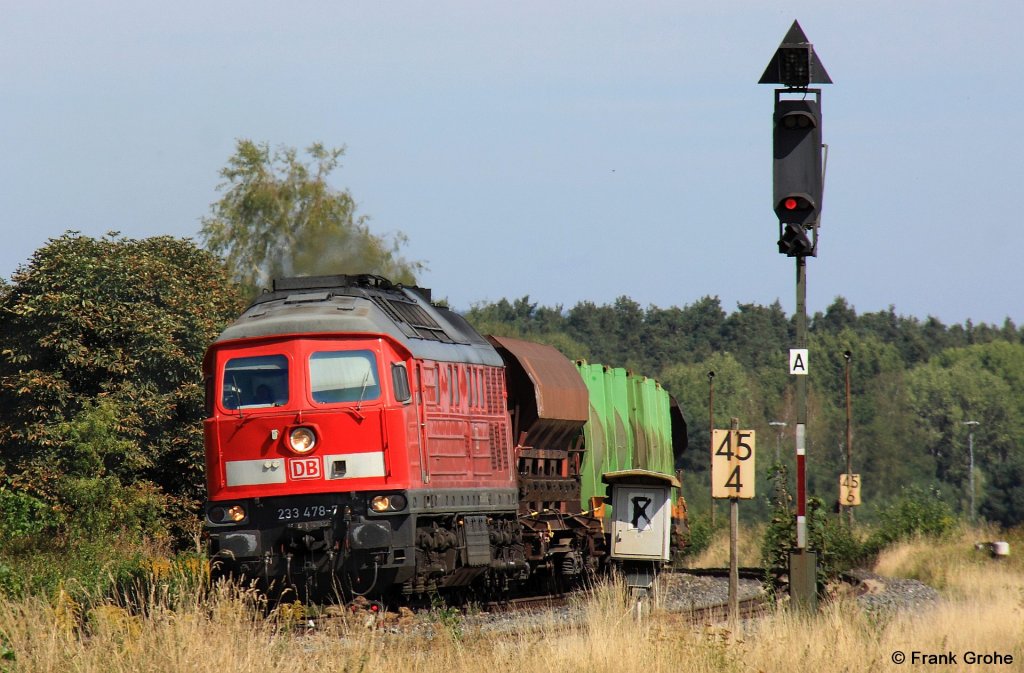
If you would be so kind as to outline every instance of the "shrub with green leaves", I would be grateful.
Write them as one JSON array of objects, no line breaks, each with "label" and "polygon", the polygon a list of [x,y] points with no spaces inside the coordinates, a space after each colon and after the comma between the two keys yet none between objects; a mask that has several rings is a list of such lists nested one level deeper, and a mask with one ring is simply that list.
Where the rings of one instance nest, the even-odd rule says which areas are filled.
[{"label": "shrub with green leaves", "polygon": [[27,493],[13,490],[7,485],[0,485],[0,542],[9,542],[17,538],[35,535],[41,532],[54,521],[53,511],[45,502]]},{"label": "shrub with green leaves", "polygon": [[[806,500],[808,547],[817,553],[817,572],[819,586],[836,578],[843,572],[865,561],[866,550],[858,538],[838,517],[830,516],[824,501],[820,498],[811,496]],[[773,485],[773,493],[771,497],[772,514],[762,542],[762,559],[767,569],[780,569],[788,567],[789,554],[796,545],[796,530],[795,517],[792,507],[793,499],[789,492],[787,480],[789,474],[783,464],[772,465],[769,478]]]},{"label": "shrub with green leaves", "polygon": [[939,490],[933,487],[928,489],[918,486],[912,486],[904,489],[898,497],[882,511],[879,525],[867,540],[866,545],[870,554],[876,554],[887,545],[917,536],[943,536],[953,531],[958,522],[951,505],[944,500]]},{"label": "shrub with green leaves", "polygon": [[687,544],[682,553],[683,557],[697,556],[707,549],[710,545],[713,533],[710,521],[710,517],[705,515],[691,517],[688,522],[689,530],[689,536]]},{"label": "shrub with green leaves", "polygon": [[203,385],[200,365],[206,347],[240,309],[240,295],[216,257],[187,240],[163,236],[137,240],[110,234],[98,240],[71,231],[40,248],[0,291],[0,440],[2,468],[14,490],[92,524],[108,525],[95,517],[137,528],[150,528],[143,511],[162,493],[188,510],[197,507],[203,493]]}]

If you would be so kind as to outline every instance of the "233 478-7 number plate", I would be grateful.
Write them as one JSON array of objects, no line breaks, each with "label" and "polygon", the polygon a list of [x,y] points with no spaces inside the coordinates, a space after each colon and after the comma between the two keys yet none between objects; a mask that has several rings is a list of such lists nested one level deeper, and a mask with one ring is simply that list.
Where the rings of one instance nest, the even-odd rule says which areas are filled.
[{"label": "233 478-7 number plate", "polygon": [[332,518],[337,511],[337,505],[321,505],[311,505],[288,507],[282,507],[276,508],[276,520],[281,521],[291,522],[294,521],[308,521],[312,520]]}]

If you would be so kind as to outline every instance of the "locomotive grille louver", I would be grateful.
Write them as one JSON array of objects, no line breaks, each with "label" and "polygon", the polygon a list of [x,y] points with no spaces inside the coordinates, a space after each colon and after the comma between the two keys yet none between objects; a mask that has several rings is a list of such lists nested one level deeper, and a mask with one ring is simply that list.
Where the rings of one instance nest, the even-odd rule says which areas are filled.
[{"label": "locomotive grille louver", "polygon": [[456,343],[443,329],[423,308],[416,304],[378,295],[371,295],[370,298],[389,318],[393,320],[408,337],[415,337],[448,343]]}]

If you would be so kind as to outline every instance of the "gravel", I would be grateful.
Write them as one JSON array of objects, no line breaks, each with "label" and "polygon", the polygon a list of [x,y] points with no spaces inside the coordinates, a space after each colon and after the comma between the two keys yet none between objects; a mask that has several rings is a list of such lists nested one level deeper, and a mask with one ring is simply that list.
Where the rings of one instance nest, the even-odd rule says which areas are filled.
[{"label": "gravel", "polygon": [[[414,613],[404,608],[399,615],[389,615],[381,622],[369,617],[368,625],[377,622],[378,626],[397,632],[427,632],[432,637],[449,629],[474,628],[492,634],[512,633],[559,624],[583,623],[585,614],[577,602],[570,601],[546,607],[540,606],[525,610],[482,612]],[[865,570],[847,572],[843,591],[852,593],[865,611],[874,614],[890,613],[903,610],[919,610],[936,604],[942,599],[936,590],[917,580],[884,577]],[[658,599],[661,609],[679,614],[728,602],[728,577],[683,573],[662,573],[658,583]],[[765,595],[762,583],[758,579],[739,578],[739,600]]]},{"label": "gravel", "polygon": [[[851,571],[845,578],[858,603],[865,611],[876,614],[908,610],[919,610],[936,604],[941,600],[938,592],[933,588],[917,580],[885,577],[866,571]],[[664,573],[659,579],[658,598],[662,610],[682,613],[711,606],[725,604],[728,600],[728,578],[684,573]],[[500,631],[528,622],[554,618],[557,622],[569,622],[581,619],[582,615],[578,608],[570,605],[519,612],[480,614],[470,617],[466,622],[481,625],[487,630],[494,629]],[[739,600],[765,595],[765,589],[758,579],[739,578]]]},{"label": "gravel", "polygon": [[885,577],[863,570],[855,570],[847,573],[848,579],[854,580],[858,603],[867,611],[873,613],[886,613],[904,610],[917,610],[935,605],[941,600],[937,590],[917,580]]},{"label": "gravel", "polygon": [[[694,575],[683,573],[662,574],[661,593],[659,597],[662,608],[670,611],[681,612],[727,603],[728,599],[728,578]],[[758,580],[739,578],[738,597],[740,601],[764,594],[763,584]]]}]

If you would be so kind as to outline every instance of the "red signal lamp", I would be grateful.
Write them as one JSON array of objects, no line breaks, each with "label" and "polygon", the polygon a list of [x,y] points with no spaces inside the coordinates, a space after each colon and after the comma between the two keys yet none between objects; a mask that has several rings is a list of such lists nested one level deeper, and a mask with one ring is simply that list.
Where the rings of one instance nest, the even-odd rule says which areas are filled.
[{"label": "red signal lamp", "polygon": [[816,218],[817,209],[812,199],[807,194],[791,193],[781,197],[776,203],[775,210],[780,223],[798,223],[812,226]]},{"label": "red signal lamp", "polygon": [[810,200],[800,195],[791,195],[782,199],[780,203],[781,209],[789,212],[811,210],[813,206]]}]

